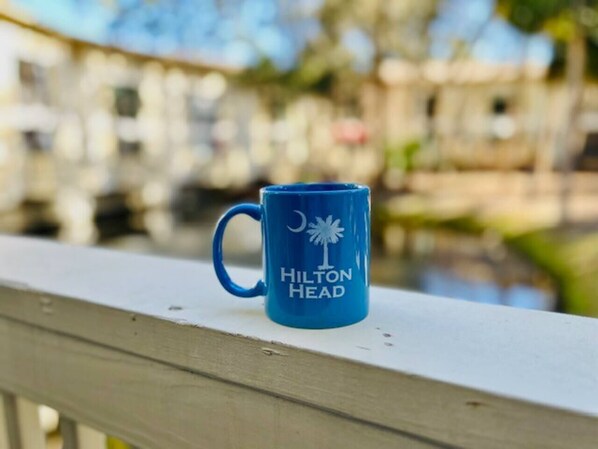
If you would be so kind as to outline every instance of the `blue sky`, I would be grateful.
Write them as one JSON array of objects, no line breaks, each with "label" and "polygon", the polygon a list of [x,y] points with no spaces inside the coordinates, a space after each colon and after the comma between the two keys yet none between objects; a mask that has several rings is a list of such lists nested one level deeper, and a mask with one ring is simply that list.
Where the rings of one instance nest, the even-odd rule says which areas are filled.
[{"label": "blue sky", "polygon": [[457,37],[467,41],[475,40],[471,54],[476,58],[484,61],[507,62],[520,62],[526,59],[542,64],[548,64],[553,58],[553,48],[551,40],[544,35],[539,34],[528,36],[521,33],[502,19],[494,17],[494,0],[448,0],[443,3],[439,14],[430,31],[433,38],[431,53],[433,57],[444,58],[450,54],[450,42]]},{"label": "blue sky", "polygon": [[[221,1],[219,10],[214,0],[179,0],[175,2],[136,0],[118,0],[130,11],[126,25],[114,24],[114,13],[105,0],[12,0],[41,23],[70,35],[95,42],[117,44],[136,51],[160,54],[177,54],[192,58],[201,58],[208,61],[238,65],[253,64],[262,55],[269,57],[282,69],[291,68],[296,61],[296,57],[308,40],[318,33],[319,23],[310,16],[323,0],[294,0],[293,7],[302,19],[297,21],[287,21],[280,13],[277,0],[253,0],[249,2]],[[483,61],[498,62],[520,62],[526,59],[546,65],[552,60],[553,51],[550,39],[542,35],[525,36],[502,20],[493,16],[494,0],[445,0],[441,5],[438,16],[430,28],[431,44],[430,57],[441,59],[450,57],[455,41],[474,42],[471,51],[472,56]],[[358,30],[348,30],[342,41],[356,56],[356,68],[367,69],[372,52],[372,47],[366,35]]]}]

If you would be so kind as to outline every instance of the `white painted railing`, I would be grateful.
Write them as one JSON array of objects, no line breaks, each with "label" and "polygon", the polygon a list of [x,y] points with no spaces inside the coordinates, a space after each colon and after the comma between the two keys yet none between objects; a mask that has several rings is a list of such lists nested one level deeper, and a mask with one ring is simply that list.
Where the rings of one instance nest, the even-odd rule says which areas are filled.
[{"label": "white painted railing", "polygon": [[[232,298],[220,288],[208,264],[131,255],[12,237],[0,237],[0,390],[4,391],[0,420],[0,449],[38,449],[42,443],[32,403],[46,404],[62,413],[62,432],[68,448],[103,447],[102,434],[89,430],[89,426],[143,448],[355,449],[370,448],[598,448],[598,320],[448,300],[404,291],[372,288],[370,316],[360,324],[340,329],[315,331],[286,328],[266,320],[261,300]],[[238,269],[232,275],[249,285],[259,277],[258,271]]]}]

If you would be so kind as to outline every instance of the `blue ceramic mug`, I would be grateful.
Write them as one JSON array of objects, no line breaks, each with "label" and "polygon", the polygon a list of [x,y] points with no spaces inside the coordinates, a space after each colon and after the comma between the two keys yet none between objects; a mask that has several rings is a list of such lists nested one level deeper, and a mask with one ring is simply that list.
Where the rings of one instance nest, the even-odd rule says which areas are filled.
[{"label": "blue ceramic mug", "polygon": [[[369,297],[370,233],[370,192],[368,187],[356,184],[334,183],[314,184],[273,185],[260,189],[261,204],[241,204],[233,207],[223,215],[216,227],[213,243],[213,262],[218,279],[228,292],[241,297],[265,296],[265,307],[268,317],[279,324],[303,328],[329,328],[349,325],[367,317]],[[264,279],[251,288],[245,288],[233,283],[223,264],[222,241],[226,225],[233,216],[244,213],[261,222],[263,248]]]}]

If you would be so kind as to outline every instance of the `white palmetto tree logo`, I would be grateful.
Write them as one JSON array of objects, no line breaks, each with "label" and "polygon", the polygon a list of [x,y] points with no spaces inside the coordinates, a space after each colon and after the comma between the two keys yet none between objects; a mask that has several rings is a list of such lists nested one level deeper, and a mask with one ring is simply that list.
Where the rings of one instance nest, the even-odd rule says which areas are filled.
[{"label": "white palmetto tree logo", "polygon": [[340,227],[340,219],[333,220],[331,214],[324,220],[320,217],[316,217],[316,223],[309,223],[309,228],[307,232],[310,236],[309,241],[317,245],[322,245],[324,249],[323,262],[317,269],[326,270],[334,268],[328,261],[328,243],[336,244],[343,236],[344,228]]}]

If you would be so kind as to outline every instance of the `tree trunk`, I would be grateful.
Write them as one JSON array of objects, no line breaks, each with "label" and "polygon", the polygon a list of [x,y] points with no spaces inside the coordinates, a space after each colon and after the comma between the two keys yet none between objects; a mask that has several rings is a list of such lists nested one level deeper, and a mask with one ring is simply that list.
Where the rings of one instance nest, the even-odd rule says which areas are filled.
[{"label": "tree trunk", "polygon": [[579,24],[577,24],[575,35],[567,44],[566,73],[567,103],[565,111],[566,115],[563,127],[557,141],[557,154],[560,163],[561,175],[559,194],[559,201],[560,225],[567,225],[570,221],[570,210],[571,182],[573,167],[573,158],[578,152],[581,145],[582,136],[578,128],[579,117],[582,105],[584,85],[584,77],[586,65],[586,47],[585,36]]},{"label": "tree trunk", "polygon": [[318,269],[325,270],[329,269],[334,268],[333,266],[329,265],[328,258],[328,243],[324,243],[323,247],[324,251],[323,261],[322,265],[318,266]]}]

